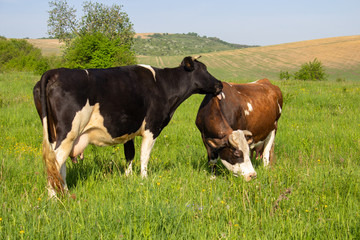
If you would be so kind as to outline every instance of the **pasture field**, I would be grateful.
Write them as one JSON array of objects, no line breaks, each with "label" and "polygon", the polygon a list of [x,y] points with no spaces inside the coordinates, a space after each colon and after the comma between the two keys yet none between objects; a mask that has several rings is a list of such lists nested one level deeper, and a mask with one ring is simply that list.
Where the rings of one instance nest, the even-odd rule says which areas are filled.
[{"label": "pasture field", "polygon": [[[201,61],[205,62],[209,70],[217,76],[221,76],[224,81],[236,81],[240,78],[243,82],[249,79],[260,79],[265,77],[276,80],[279,79],[279,74],[281,70],[293,73],[299,70],[302,64],[312,61],[316,58],[323,63],[326,72],[329,76],[329,80],[345,79],[348,80],[359,80],[360,72],[360,35],[352,36],[329,38],[296,42],[284,44],[217,52],[207,53],[202,53]],[[158,67],[178,66],[183,57],[179,56],[138,56],[138,62]]]},{"label": "pasture field", "polygon": [[[302,64],[312,61],[316,58],[323,63],[326,72],[329,76],[329,80],[359,80],[360,72],[360,34],[353,36],[348,36],[328,38],[296,42],[283,44],[259,47],[207,53],[198,53],[202,55],[201,61],[205,62],[209,70],[216,76],[221,76],[222,80],[229,81],[239,81],[237,80],[247,81],[250,79],[260,79],[265,77],[276,80],[279,79],[279,74],[281,70],[293,73],[299,70]],[[156,67],[174,67],[179,65],[184,56],[137,56],[138,63],[147,64]],[[48,56],[54,55],[61,56],[61,46],[57,39],[28,39],[28,41],[42,50],[43,55]],[[146,38],[149,34],[136,34],[142,38]]]},{"label": "pasture field", "polygon": [[[140,177],[139,147],[142,139],[136,137],[135,173],[129,177],[124,177],[125,159],[122,145],[101,148],[90,146],[85,150],[85,159],[77,164],[67,161],[70,195],[54,200],[48,200],[43,163],[41,157],[42,127],[32,100],[32,88],[40,76],[27,73],[7,73],[0,76],[0,239],[360,239],[360,83],[356,81],[335,82],[271,81],[282,89],[284,97],[284,106],[275,143],[276,164],[269,169],[265,169],[259,160],[252,159],[259,177],[247,183],[240,177],[235,177],[219,163],[216,180],[210,180],[210,171],[207,165],[207,159],[200,135],[194,123],[197,111],[203,96],[195,95],[181,105],[170,123],[159,136],[153,149],[149,165],[149,176],[146,180]],[[218,79],[223,76],[214,74]]]}]

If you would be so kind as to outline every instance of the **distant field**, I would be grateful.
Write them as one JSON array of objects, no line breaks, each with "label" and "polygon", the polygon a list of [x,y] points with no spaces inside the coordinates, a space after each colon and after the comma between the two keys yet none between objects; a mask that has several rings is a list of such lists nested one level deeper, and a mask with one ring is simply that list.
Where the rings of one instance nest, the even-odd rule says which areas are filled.
[{"label": "distant field", "polygon": [[[360,35],[355,36],[339,37],[305,41],[254,48],[250,48],[227,51],[202,54],[202,60],[216,77],[229,80],[240,81],[244,81],[253,80],[266,77],[272,79],[278,79],[280,70],[286,70],[290,72],[298,70],[303,63],[311,61],[316,58],[322,62],[331,79],[344,78],[350,80],[360,80]],[[138,56],[138,62],[160,67],[173,66],[178,65],[183,56],[150,57],[146,56]]]},{"label": "distant field", "polygon": [[[315,57],[322,62],[331,80],[335,80],[341,78],[348,80],[360,80],[360,35],[352,36],[329,38],[260,47],[209,53],[204,53],[201,60],[207,65],[209,69],[217,78],[235,81],[251,81],[257,79],[266,77],[272,79],[278,79],[280,70],[286,70],[290,72],[298,70],[303,63],[314,60]],[[184,56],[138,56],[138,62],[151,65],[157,67],[173,67],[178,65]],[[54,39],[29,39],[28,41],[42,49],[44,55],[61,55],[61,49],[58,40]],[[143,38],[152,33],[138,35]]]},{"label": "distant field", "polygon": [[63,44],[64,43],[60,43],[58,39],[27,39],[28,42],[32,44],[36,47],[41,49],[44,56],[50,56],[54,55],[57,56],[61,55],[62,50],[61,47]]}]

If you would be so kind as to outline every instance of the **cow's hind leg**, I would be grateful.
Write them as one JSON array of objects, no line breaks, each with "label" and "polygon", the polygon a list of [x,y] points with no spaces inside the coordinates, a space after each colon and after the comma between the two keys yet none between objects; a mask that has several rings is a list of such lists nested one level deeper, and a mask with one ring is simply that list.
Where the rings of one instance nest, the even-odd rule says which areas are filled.
[{"label": "cow's hind leg", "polygon": [[274,145],[275,135],[275,131],[277,130],[274,130],[270,132],[270,133],[267,137],[264,143],[263,160],[264,166],[268,166],[270,162],[270,152],[274,152],[272,150]]},{"label": "cow's hind leg", "polygon": [[135,154],[134,140],[130,140],[124,144],[124,148],[125,156],[127,163],[126,162],[127,166],[125,171],[125,175],[128,176],[132,174],[132,164]]},{"label": "cow's hind leg", "polygon": [[150,156],[151,151],[155,142],[156,138],[154,140],[153,135],[149,130],[146,130],[143,136],[141,148],[141,153],[140,157],[141,163],[141,175],[143,178],[147,177],[147,167]]},{"label": "cow's hind leg", "polygon": [[72,149],[74,142],[69,139],[65,139],[60,146],[56,149],[55,150],[57,165],[59,171],[63,181],[62,187],[63,185],[63,189],[66,193],[68,190],[68,189],[66,181],[66,160],[70,153]]}]

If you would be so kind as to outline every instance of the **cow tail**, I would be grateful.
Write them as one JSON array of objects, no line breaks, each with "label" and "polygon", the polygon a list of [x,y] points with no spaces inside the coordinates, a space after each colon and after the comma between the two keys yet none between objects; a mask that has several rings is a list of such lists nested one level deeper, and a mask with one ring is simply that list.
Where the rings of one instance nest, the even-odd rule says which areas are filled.
[{"label": "cow tail", "polygon": [[43,159],[46,168],[47,178],[49,184],[55,191],[63,193],[64,191],[63,184],[64,182],[60,174],[55,152],[50,142],[49,131],[50,126],[48,109],[49,109],[46,91],[47,85],[51,75],[47,72],[42,76],[41,81],[40,91],[41,111],[42,115],[43,135],[43,143],[42,145]]}]

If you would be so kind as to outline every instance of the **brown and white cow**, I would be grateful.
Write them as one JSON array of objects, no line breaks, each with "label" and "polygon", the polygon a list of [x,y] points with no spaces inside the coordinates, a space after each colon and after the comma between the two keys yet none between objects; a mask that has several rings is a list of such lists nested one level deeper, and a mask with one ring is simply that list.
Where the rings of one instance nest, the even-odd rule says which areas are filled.
[{"label": "brown and white cow", "polygon": [[281,90],[276,86],[271,84],[268,79],[263,79],[252,83],[242,84],[232,84],[223,82],[223,91],[222,98],[211,95],[206,95],[199,109],[196,120],[196,124],[201,133],[202,138],[208,154],[209,163],[213,169],[219,157],[226,168],[233,172],[236,175],[244,175],[246,182],[256,177],[256,173],[253,167],[249,156],[251,150],[257,151],[261,150],[263,159],[264,166],[268,166],[272,159],[272,154],[274,145],[274,141],[277,129],[277,123],[280,117],[282,109],[283,101]]},{"label": "brown and white cow", "polygon": [[118,144],[123,144],[128,167],[125,174],[130,174],[132,170],[132,163],[135,154],[134,141],[135,136],[143,136],[140,156],[142,177],[147,177],[147,166],[152,148],[156,139],[169,122],[178,106],[193,94],[220,94],[223,84],[209,73],[204,64],[191,57],[185,57],[179,67],[162,69],[144,65],[137,65],[103,69],[89,69],[85,70],[67,69],[55,69],[47,71],[35,86],[33,91],[35,104],[43,125],[43,154],[48,176],[49,195],[54,196],[57,191],[63,192],[67,189],[66,180],[66,159],[70,156],[75,161],[75,157],[82,154],[89,143],[99,146],[106,146]]}]

